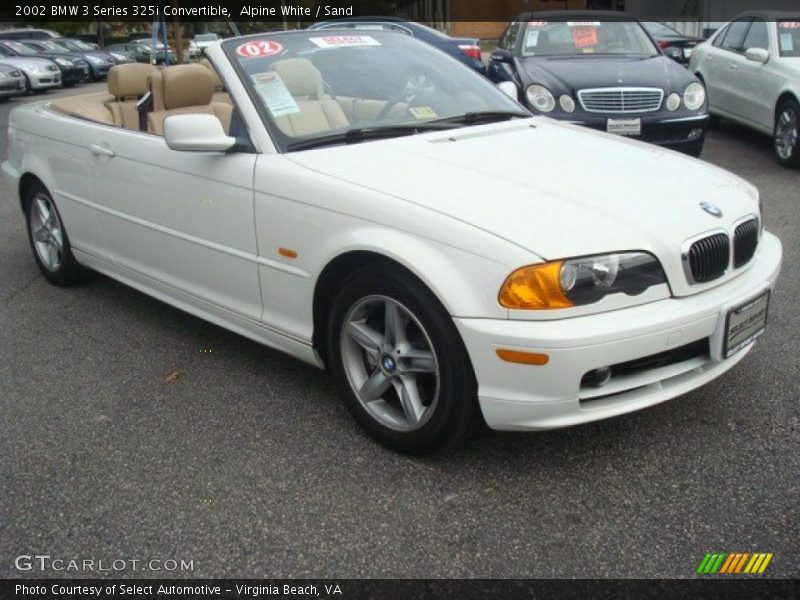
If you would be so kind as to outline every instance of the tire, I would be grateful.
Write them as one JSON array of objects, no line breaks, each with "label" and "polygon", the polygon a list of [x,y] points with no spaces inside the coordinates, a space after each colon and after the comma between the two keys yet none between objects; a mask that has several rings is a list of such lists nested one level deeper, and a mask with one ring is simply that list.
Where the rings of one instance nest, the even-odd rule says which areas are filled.
[{"label": "tire", "polygon": [[[423,454],[459,445],[480,422],[476,380],[467,351],[450,316],[432,293],[411,275],[398,268],[380,264],[363,268],[345,279],[335,296],[328,323],[327,352],[329,366],[345,405],[366,433],[388,448],[409,454]],[[387,314],[395,317],[391,322],[405,324],[386,331]],[[360,398],[377,398],[369,402]]]},{"label": "tire", "polygon": [[794,168],[800,166],[800,103],[793,99],[788,99],[781,104],[776,112],[776,116],[773,139],[776,156],[781,165],[788,168]]},{"label": "tire", "polygon": [[67,286],[82,280],[87,272],[75,260],[63,222],[50,193],[40,184],[33,184],[28,190],[25,197],[26,218],[29,242],[37,265],[44,276],[51,283],[58,286]]},{"label": "tire", "polygon": [[25,79],[25,93],[29,95],[32,91],[32,85],[30,79],[27,74],[23,73],[23,75]]}]

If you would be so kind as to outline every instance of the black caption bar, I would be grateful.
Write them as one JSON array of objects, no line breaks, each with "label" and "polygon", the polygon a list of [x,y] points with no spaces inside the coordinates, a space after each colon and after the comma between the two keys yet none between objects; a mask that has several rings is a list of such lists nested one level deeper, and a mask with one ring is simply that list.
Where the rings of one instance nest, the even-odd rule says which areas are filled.
[{"label": "black caption bar", "polygon": [[630,15],[646,20],[720,22],[731,20],[736,14],[750,10],[772,10],[800,14],[797,0],[738,0],[734,3],[718,2],[656,1],[594,0],[564,2],[560,0],[510,0],[506,1],[468,0],[218,0],[145,0],[141,2],[126,0],[69,0],[59,1],[3,0],[0,7],[0,23],[39,25],[49,22],[66,21],[151,21],[155,19],[178,19],[182,22],[228,20],[239,22],[307,23],[340,18],[383,16],[430,22],[508,22],[522,12],[562,10],[566,7],[581,9],[585,8],[624,7]]},{"label": "black caption bar", "polygon": [[158,580],[112,579],[74,579],[0,580],[0,595],[3,599],[26,600],[58,599],[62,600],[111,599],[131,599],[190,600],[254,598],[259,599],[310,599],[314,598],[352,600],[368,599],[383,600],[427,600],[518,599],[605,598],[642,600],[696,598],[707,600],[735,598],[758,598],[764,600],[797,598],[800,591],[800,581],[747,578],[660,580],[348,580],[199,580],[177,579]]}]

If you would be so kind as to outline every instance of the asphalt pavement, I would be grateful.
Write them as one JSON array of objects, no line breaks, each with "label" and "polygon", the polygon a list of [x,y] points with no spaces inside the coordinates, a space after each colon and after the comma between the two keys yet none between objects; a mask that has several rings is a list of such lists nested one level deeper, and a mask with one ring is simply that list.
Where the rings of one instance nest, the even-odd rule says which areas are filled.
[{"label": "asphalt pavement", "polygon": [[[0,199],[0,577],[86,575],[92,572],[17,570],[15,557],[38,554],[66,560],[128,561],[116,575],[222,577],[692,577],[705,552],[773,552],[765,577],[797,577],[800,573],[800,445],[799,441],[800,298],[800,171],[783,170],[774,162],[769,139],[725,122],[709,138],[703,158],[747,178],[761,188],[767,228],[783,239],[784,273],[770,306],[770,327],[749,356],[726,376],[690,394],[639,413],[572,429],[535,434],[484,433],[462,448],[428,458],[410,458],[387,451],[362,435],[338,399],[326,374],[184,313],[102,276],[69,290],[50,286],[38,273],[27,242],[22,215],[4,190]],[[5,159],[7,117],[17,100],[0,105],[0,155]],[[168,560],[192,561],[193,570],[151,571]]]}]

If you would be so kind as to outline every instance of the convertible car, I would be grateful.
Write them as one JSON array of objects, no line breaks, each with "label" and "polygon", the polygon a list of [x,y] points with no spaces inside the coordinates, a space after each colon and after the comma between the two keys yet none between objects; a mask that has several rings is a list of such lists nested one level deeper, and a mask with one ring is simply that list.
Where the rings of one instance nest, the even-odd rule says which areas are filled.
[{"label": "convertible car", "polygon": [[45,278],[57,286],[75,283],[86,269],[96,270],[173,305],[312,364],[329,369],[351,414],[369,434],[393,449],[420,453],[456,443],[483,421],[497,430],[543,430],[580,424],[641,409],[685,393],[725,373],[744,358],[765,329],[770,294],[781,266],[781,242],[764,230],[758,190],[734,175],[672,151],[530,114],[502,90],[456,60],[407,35],[382,31],[324,30],[261,34],[231,39],[207,48],[208,63],[159,68],[140,64],[114,66],[109,73],[108,92],[70,96],[15,108],[10,115],[8,160],[1,166],[14,200],[25,215],[33,256]]}]

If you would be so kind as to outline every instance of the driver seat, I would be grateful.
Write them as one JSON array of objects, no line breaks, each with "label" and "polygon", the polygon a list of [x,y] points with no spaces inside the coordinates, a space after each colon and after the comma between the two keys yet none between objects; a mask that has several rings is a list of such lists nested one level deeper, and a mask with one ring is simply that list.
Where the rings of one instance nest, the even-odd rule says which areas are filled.
[{"label": "driver seat", "polygon": [[278,74],[299,108],[298,112],[282,115],[275,118],[275,122],[284,134],[296,137],[305,136],[348,126],[349,122],[339,103],[323,93],[323,77],[309,59],[291,58],[275,62],[272,69]]}]

